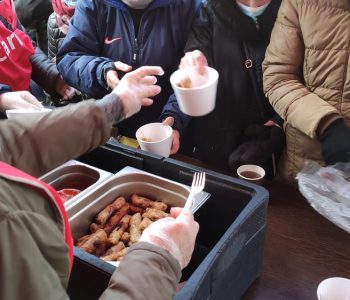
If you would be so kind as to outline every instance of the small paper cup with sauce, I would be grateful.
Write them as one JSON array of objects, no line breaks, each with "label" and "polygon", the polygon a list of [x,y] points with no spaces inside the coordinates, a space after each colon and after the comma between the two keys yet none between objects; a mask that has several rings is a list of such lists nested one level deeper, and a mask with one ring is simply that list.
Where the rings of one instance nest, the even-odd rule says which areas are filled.
[{"label": "small paper cup with sauce", "polygon": [[237,170],[237,174],[239,177],[239,178],[258,184],[260,184],[265,176],[265,171],[262,167],[255,165],[241,165]]},{"label": "small paper cup with sauce", "polygon": [[141,149],[165,157],[169,157],[172,143],[172,136],[173,130],[170,126],[159,123],[149,123],[139,128],[136,132],[136,137]]}]

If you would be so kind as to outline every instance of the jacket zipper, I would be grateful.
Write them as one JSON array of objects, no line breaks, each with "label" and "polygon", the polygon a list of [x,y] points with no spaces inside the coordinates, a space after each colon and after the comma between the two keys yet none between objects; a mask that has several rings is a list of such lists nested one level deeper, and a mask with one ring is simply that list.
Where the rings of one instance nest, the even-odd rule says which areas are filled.
[{"label": "jacket zipper", "polygon": [[135,47],[133,51],[133,53],[132,60],[134,64],[136,64],[138,55],[138,40],[136,36],[135,38]]},{"label": "jacket zipper", "polygon": [[[133,51],[132,60],[133,63],[136,64],[138,63],[139,51],[139,41],[142,40],[141,37],[141,33],[144,16],[147,12],[148,11],[144,12],[141,18],[139,25],[138,32],[137,36],[135,36],[135,41],[134,39],[135,45],[135,47]],[[135,33],[135,30],[134,31]]]},{"label": "jacket zipper", "polygon": [[258,20],[255,20],[255,22],[256,30],[259,31],[260,30],[260,26]]}]

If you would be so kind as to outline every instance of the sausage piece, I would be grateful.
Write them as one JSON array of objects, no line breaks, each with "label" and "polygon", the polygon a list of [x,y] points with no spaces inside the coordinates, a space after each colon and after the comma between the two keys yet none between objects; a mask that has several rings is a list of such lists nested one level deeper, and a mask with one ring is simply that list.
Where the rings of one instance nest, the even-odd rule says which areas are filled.
[{"label": "sausage piece", "polygon": [[133,205],[141,207],[145,209],[148,208],[152,208],[157,209],[163,211],[167,210],[167,206],[165,203],[161,202],[154,201],[149,199],[145,197],[140,196],[136,194],[132,194],[131,197],[131,201]]}]

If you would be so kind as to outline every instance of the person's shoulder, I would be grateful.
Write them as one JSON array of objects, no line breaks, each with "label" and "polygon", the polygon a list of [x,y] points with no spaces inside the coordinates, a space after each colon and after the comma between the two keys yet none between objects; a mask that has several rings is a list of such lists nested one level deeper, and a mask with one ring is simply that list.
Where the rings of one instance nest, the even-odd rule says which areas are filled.
[{"label": "person's shoulder", "polygon": [[117,2],[116,0],[83,0],[79,0],[77,5],[81,8],[92,8],[108,6],[110,3]]},{"label": "person's shoulder", "polygon": [[332,15],[340,13],[342,14],[345,11],[350,11],[350,1],[348,0],[289,0],[282,0],[282,10],[288,12],[293,11],[297,11],[299,15],[307,15],[309,19],[309,17],[314,15],[318,16],[322,12],[326,12]]},{"label": "person's shoulder", "polygon": [[349,9],[350,5],[348,0],[302,0],[284,0],[282,1],[291,2],[296,2],[297,6],[301,7],[302,6],[309,6],[324,7],[341,8],[345,8]]}]

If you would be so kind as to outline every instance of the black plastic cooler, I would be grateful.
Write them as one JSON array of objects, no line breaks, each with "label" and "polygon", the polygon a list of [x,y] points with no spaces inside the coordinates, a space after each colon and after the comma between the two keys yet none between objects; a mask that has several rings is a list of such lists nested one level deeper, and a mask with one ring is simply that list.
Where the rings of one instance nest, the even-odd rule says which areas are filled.
[{"label": "black plastic cooler", "polygon": [[[268,199],[268,193],[264,188],[215,172],[201,168],[169,158],[164,158],[114,143],[109,144],[81,157],[79,161],[115,174],[127,165],[187,185],[191,185],[193,173],[197,171],[203,171],[207,172],[205,191],[211,194],[210,198],[201,206],[195,214],[195,219],[200,223],[200,228],[191,262],[183,271],[181,282],[186,282],[176,294],[174,299],[193,299],[200,300],[215,299],[219,300],[234,299],[239,299],[255,279],[259,276],[262,264],[266,218]],[[68,290],[71,299],[97,299],[106,287],[115,267],[75,247],[75,259]]]}]

